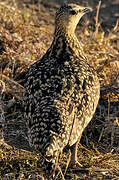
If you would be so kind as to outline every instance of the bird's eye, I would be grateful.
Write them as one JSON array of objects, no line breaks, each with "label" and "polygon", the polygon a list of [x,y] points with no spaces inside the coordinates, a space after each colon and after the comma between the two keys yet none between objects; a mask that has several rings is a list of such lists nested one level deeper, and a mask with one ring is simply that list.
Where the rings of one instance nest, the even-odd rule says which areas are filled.
[{"label": "bird's eye", "polygon": [[76,15],[78,13],[74,10],[72,10],[71,13],[72,15]]}]

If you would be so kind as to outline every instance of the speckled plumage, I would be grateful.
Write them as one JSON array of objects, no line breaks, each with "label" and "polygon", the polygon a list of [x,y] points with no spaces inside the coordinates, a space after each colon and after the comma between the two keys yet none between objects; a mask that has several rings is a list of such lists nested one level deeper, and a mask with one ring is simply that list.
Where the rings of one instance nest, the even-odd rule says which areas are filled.
[{"label": "speckled plumage", "polygon": [[80,19],[85,13],[89,11],[89,8],[84,8],[74,4],[70,4],[61,7],[56,13],[54,38],[52,43],[50,47],[42,58],[31,66],[28,71],[26,78],[25,90],[24,95],[25,118],[27,119],[27,123],[29,134],[30,143],[34,146],[36,150],[40,151],[47,160],[54,160],[58,155],[63,150],[66,145],[72,146],[78,142],[79,137],[81,137],[82,133],[92,118],[98,103],[99,97],[100,87],[98,78],[96,72],[93,67],[89,66],[88,60],[85,56],[82,48],[80,43],[76,37],[74,32],[77,24]]}]

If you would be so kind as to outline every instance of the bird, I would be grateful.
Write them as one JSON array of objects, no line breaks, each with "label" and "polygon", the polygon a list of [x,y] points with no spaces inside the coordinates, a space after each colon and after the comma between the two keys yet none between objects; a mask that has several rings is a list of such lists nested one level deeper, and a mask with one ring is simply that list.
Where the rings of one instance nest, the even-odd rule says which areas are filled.
[{"label": "bird", "polygon": [[51,162],[55,163],[59,157],[59,155],[63,153],[64,148],[68,146],[71,151],[70,163],[68,164],[71,166],[77,165],[82,166],[78,161],[77,155],[78,145],[80,141],[83,132],[85,128],[91,120],[94,114],[99,101],[100,93],[100,85],[98,76],[96,71],[90,64],[85,54],[81,43],[76,36],[75,31],[78,23],[84,14],[91,12],[93,10],[89,7],[83,7],[77,4],[69,3],[71,4],[64,4],[57,10],[55,18],[55,27],[53,39],[51,45],[41,59],[37,61],[30,66],[26,75],[23,98],[24,102],[24,115],[27,124],[29,141],[30,145],[34,147],[37,151],[41,153],[47,162]]}]

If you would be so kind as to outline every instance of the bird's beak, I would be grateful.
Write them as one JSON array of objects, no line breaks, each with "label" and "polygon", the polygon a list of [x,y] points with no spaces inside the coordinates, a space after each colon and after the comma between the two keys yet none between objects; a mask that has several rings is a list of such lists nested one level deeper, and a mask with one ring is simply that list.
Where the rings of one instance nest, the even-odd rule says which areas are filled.
[{"label": "bird's beak", "polygon": [[92,8],[86,7],[83,9],[83,13],[88,13],[92,11]]}]

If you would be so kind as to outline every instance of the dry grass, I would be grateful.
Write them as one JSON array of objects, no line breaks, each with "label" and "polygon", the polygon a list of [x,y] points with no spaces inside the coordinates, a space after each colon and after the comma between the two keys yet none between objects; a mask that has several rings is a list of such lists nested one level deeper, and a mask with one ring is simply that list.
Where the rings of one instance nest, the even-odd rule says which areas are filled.
[{"label": "dry grass", "polygon": [[[96,121],[94,120],[91,122],[83,136],[82,142],[83,142],[85,146],[80,146],[79,152],[80,161],[84,166],[89,168],[87,171],[85,168],[84,172],[74,169],[66,173],[66,179],[91,179],[100,177],[100,179],[119,179],[119,158],[118,154],[119,150],[119,145],[118,141],[119,137],[119,107],[118,109],[119,103],[119,36],[118,34],[119,26],[118,21],[116,25],[109,33],[106,37],[104,32],[97,32],[100,30],[96,26],[96,33],[92,31],[92,27],[86,28],[85,32],[84,32],[78,36],[84,46],[84,50],[90,62],[96,69],[99,75],[101,86],[101,100],[95,116]],[[32,15],[36,15],[37,14],[34,9],[27,8],[20,10],[15,3],[11,5],[7,0],[0,3],[0,90],[1,94],[0,101],[0,123],[4,127],[5,117],[7,121],[16,120],[20,114],[20,121],[23,121],[21,114],[22,108],[21,106],[22,102],[22,96],[25,74],[30,64],[41,58],[51,43],[53,31],[52,27],[46,26],[45,22],[36,23]],[[0,179],[37,179],[41,175],[41,170],[38,165],[39,161],[39,156],[31,152],[19,149],[5,144],[1,139],[0,144]],[[64,154],[61,160],[61,164],[65,169],[67,163],[68,155]],[[98,27],[98,19],[95,20]],[[111,102],[115,102],[112,105]]]}]

